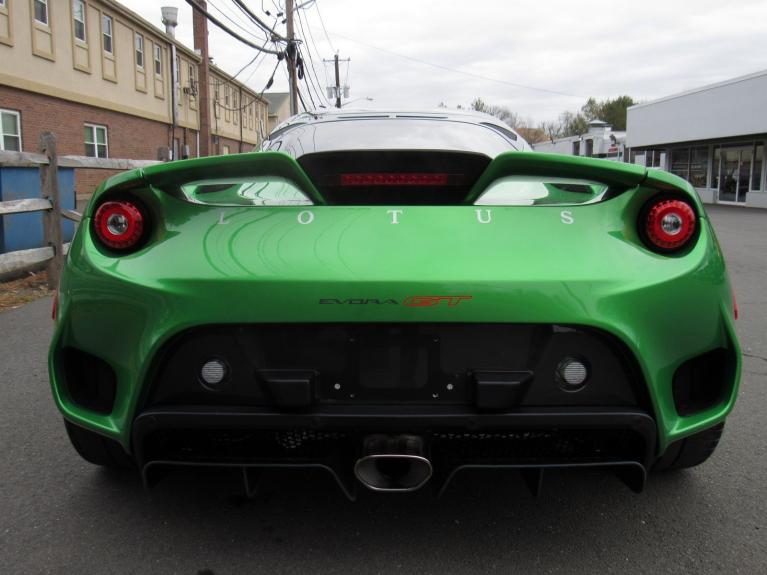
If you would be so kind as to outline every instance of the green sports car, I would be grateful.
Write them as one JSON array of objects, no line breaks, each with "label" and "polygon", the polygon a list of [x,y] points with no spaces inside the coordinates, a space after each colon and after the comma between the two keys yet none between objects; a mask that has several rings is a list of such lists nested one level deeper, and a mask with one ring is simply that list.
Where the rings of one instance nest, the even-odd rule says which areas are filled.
[{"label": "green sports car", "polygon": [[649,469],[697,466],[713,452],[736,397],[741,357],[733,323],[737,312],[720,247],[699,198],[688,182],[663,171],[606,160],[534,153],[518,134],[490,116],[461,113],[384,113],[336,111],[298,115],[276,129],[259,152],[174,162],[123,173],[105,181],[93,196],[71,246],[59,289],[49,364],[53,393],[76,451],[95,465],[135,465],[149,484],[168,466],[221,466],[240,470],[248,485],[259,467],[313,467],[328,470],[350,498],[359,484],[380,491],[412,491],[428,483],[440,492],[457,472],[478,467],[517,468],[536,492],[545,468],[600,467],[613,469],[633,490],[642,490]]}]

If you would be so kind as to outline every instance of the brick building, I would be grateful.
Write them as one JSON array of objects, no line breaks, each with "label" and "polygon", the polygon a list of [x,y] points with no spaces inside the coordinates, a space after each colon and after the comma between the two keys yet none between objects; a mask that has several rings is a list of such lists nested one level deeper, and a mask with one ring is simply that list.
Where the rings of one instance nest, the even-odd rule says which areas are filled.
[{"label": "brick building", "polygon": [[[38,136],[44,130],[57,134],[59,154],[140,159],[170,159],[250,151],[259,144],[268,127],[268,101],[209,62],[207,43],[207,21],[195,12],[194,28],[195,50],[187,48],[174,37],[172,25],[163,32],[115,0],[0,0],[0,150],[36,151]],[[82,200],[107,173],[78,170],[76,187]]]}]

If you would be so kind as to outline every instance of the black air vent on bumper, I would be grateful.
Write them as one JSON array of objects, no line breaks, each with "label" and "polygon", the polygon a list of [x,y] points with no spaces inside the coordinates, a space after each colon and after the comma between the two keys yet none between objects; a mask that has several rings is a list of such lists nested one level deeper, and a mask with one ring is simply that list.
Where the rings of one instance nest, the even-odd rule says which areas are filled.
[{"label": "black air vent on bumper", "polygon": [[63,352],[66,389],[72,401],[84,408],[100,413],[106,414],[112,411],[116,393],[116,374],[109,364],[97,357],[90,354],[74,348],[66,348]]},{"label": "black air vent on bumper", "polygon": [[705,410],[718,404],[723,400],[733,384],[734,359],[729,351],[723,348],[719,348],[693,358],[681,365],[674,374],[673,383],[673,395],[676,409],[679,415],[685,416],[694,414]]}]

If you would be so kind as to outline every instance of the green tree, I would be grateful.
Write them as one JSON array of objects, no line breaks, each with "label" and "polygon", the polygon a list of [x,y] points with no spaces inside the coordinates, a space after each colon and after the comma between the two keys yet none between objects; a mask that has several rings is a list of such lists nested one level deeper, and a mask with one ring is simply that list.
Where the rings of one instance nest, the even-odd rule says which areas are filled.
[{"label": "green tree", "polygon": [[603,101],[601,105],[602,120],[612,125],[613,129],[618,131],[622,131],[626,129],[627,119],[627,108],[637,103],[631,96],[624,95],[616,98]]},{"label": "green tree", "polygon": [[624,95],[616,98],[599,101],[592,97],[588,99],[581,109],[581,114],[585,117],[587,121],[600,120],[604,121],[611,125],[614,130],[621,131],[626,129],[627,107],[637,104],[632,97]]}]

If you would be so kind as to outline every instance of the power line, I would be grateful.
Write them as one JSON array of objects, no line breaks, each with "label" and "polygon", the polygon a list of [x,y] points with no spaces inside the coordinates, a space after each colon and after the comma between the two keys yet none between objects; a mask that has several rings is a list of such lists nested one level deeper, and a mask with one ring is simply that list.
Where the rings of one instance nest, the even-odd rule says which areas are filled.
[{"label": "power line", "polygon": [[214,16],[209,13],[205,10],[194,0],[185,0],[193,9],[197,11],[222,30],[244,44],[262,52],[274,55],[279,55],[283,52],[280,52],[264,48],[248,40],[230,29]]},{"label": "power line", "polygon": [[[242,67],[240,69],[237,73],[232,76],[232,79],[236,79],[244,70],[252,65],[259,57],[263,55],[263,53],[261,52],[257,52],[257,54],[247,63]],[[266,43],[265,41],[264,45],[264,47]]]},{"label": "power line", "polygon": [[319,9],[319,2],[315,1],[314,5],[316,9],[327,41],[330,46],[333,53],[337,52],[336,51],[331,41],[324,23],[321,13]]},{"label": "power line", "polygon": [[556,95],[582,99],[583,97],[574,94],[543,88],[526,85],[481,75],[422,60],[417,58],[405,55],[383,48],[362,42],[341,34],[334,32],[335,35],[362,46],[425,65],[439,69],[483,80],[502,84],[529,90],[543,92]]},{"label": "power line", "polygon": [[[247,78],[243,80],[243,84],[247,84],[251,79],[264,61],[267,61],[265,56],[263,59],[254,66]],[[243,70],[253,63],[253,59],[249,64],[244,67]],[[268,39],[264,42],[264,46],[268,43]],[[277,19],[275,19],[275,24],[272,26],[276,25]],[[272,42],[275,43],[275,48],[277,48],[275,41]],[[242,72],[241,70],[238,74]]]},{"label": "power line", "polygon": [[[303,78],[304,82],[307,87],[307,93],[312,104],[312,109],[317,109],[317,105],[315,104],[307,74],[303,74]],[[304,105],[304,110],[308,110],[302,98],[301,100]],[[300,90],[299,92],[299,98],[300,96]]]},{"label": "power line", "polygon": [[[256,38],[257,38],[260,42],[261,38],[257,36],[249,29],[245,27],[242,23],[235,20],[210,0],[208,0],[208,4],[224,17],[226,19],[236,27],[247,34]],[[267,35],[265,43],[269,40]]]},{"label": "power line", "polygon": [[261,28],[272,35],[272,37],[283,41],[287,41],[287,38],[278,33],[271,27],[257,16],[242,0],[233,0],[234,3]]},{"label": "power line", "polygon": [[[313,46],[315,54],[320,62],[324,61],[318,48],[312,32],[312,28],[310,24],[309,15],[308,10],[305,14],[306,20],[306,26],[311,44]],[[323,63],[323,71],[325,79],[325,83],[324,84],[321,82],[315,68],[315,76],[319,86],[327,86],[328,84],[327,70]]]},{"label": "power line", "polygon": [[[325,99],[322,95],[322,90],[318,89],[317,85],[312,82],[312,78],[310,74],[304,72],[304,78],[303,78],[308,89],[313,89],[318,98],[320,102],[324,101]],[[312,98],[311,91],[309,91],[309,95],[313,105],[316,109],[317,105],[314,103],[314,99]],[[302,54],[301,50],[299,48],[299,53],[304,61],[306,61]]]},{"label": "power line", "polygon": [[274,68],[267,82],[264,87],[261,91],[259,95],[259,98],[263,98],[263,95],[266,90],[273,84],[274,79],[274,75],[276,72],[282,60],[278,59],[277,63]]},{"label": "power line", "polygon": [[[326,98],[322,94],[324,93],[323,86],[319,79],[311,52],[311,47],[307,41],[306,45],[309,58],[309,62],[311,70],[314,75],[314,79],[316,83],[315,90],[319,87],[318,94],[319,101],[326,101]],[[306,33],[304,29],[303,20],[300,9],[298,13],[299,26],[301,30],[302,35],[306,37]],[[316,44],[314,47],[316,53]]]},{"label": "power line", "polygon": [[266,61],[266,57],[264,57],[255,65],[248,76],[244,81],[243,79],[243,84],[247,84],[255,74],[263,63],[264,62]]}]

